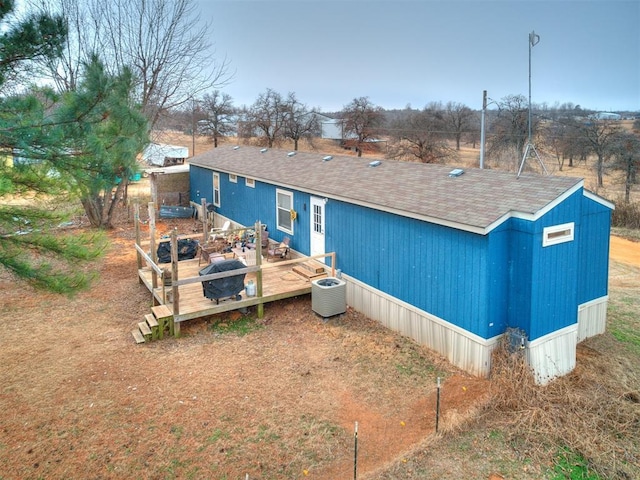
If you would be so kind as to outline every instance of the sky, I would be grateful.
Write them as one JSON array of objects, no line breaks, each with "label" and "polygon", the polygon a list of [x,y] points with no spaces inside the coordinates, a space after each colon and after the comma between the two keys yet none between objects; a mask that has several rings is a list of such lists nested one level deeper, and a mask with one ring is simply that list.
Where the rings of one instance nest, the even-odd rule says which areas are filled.
[{"label": "sky", "polygon": [[[604,111],[640,111],[640,0],[509,0],[386,0],[194,0],[201,10],[201,20],[209,23],[211,50],[214,59],[228,59],[234,77],[221,91],[232,96],[235,106],[250,105],[269,87],[284,96],[291,92],[307,107],[325,112],[340,111],[355,98],[368,97],[373,104],[387,109],[422,108],[432,102],[456,102],[481,110],[483,90],[487,91],[489,106],[509,95],[529,95],[529,53],[531,49],[531,94],[533,103],[550,105],[570,102],[583,108]],[[533,31],[540,41],[530,49],[529,35]]]}]

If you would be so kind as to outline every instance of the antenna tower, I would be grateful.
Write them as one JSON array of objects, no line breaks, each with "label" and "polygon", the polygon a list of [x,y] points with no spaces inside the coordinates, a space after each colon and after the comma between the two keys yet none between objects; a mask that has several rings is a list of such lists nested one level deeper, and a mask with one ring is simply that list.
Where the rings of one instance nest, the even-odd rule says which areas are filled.
[{"label": "antenna tower", "polygon": [[531,90],[531,51],[534,46],[538,44],[540,40],[540,36],[533,31],[529,35],[529,86],[528,109],[528,139],[522,160],[520,164],[517,176],[520,176],[524,167],[527,158],[532,154],[538,161],[543,169],[544,173],[548,175],[548,172],[537,151],[532,141],[532,113]]}]

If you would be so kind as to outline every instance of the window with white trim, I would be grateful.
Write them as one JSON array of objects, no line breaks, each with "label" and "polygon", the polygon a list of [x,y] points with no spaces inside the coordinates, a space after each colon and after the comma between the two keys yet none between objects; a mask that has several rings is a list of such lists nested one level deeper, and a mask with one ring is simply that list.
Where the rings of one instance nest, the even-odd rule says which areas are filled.
[{"label": "window with white trim", "polygon": [[255,179],[249,178],[245,178],[245,184],[246,186],[251,188],[255,188]]},{"label": "window with white trim", "polygon": [[230,183],[237,183],[237,175],[235,174],[229,174],[229,179]]},{"label": "window with white trim", "polygon": [[213,203],[216,207],[220,207],[220,174],[215,172],[213,174]]},{"label": "window with white trim", "polygon": [[293,192],[277,189],[276,192],[276,213],[277,229],[293,235]]},{"label": "window with white trim", "polygon": [[562,224],[543,228],[543,247],[545,247],[567,242],[570,242],[574,240],[574,234],[575,226],[573,222]]}]

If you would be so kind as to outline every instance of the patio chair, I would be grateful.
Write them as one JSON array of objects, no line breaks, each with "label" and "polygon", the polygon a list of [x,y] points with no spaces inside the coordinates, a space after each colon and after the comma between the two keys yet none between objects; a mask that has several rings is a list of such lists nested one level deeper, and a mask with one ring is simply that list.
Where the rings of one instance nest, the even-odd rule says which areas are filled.
[{"label": "patio chair", "polygon": [[218,228],[212,228],[210,232],[211,235],[222,235],[229,230],[231,223],[228,219],[227,221],[225,221],[222,227]]},{"label": "patio chair", "polygon": [[290,253],[290,237],[284,237],[281,243],[272,243],[269,247],[267,251],[267,260],[268,262],[270,259],[283,258],[281,259],[288,258]]},{"label": "patio chair", "polygon": [[[263,230],[261,234],[261,246],[263,250],[268,248],[269,246],[269,231],[265,230]],[[254,248],[254,250],[256,246],[255,244],[255,240],[254,238],[254,242],[246,244],[250,248]]]}]

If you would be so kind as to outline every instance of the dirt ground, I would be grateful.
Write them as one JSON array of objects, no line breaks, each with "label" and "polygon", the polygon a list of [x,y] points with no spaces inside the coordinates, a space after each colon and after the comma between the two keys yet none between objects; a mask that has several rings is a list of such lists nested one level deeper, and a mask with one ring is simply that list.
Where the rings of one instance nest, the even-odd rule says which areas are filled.
[{"label": "dirt ground", "polygon": [[122,225],[110,234],[112,246],[100,265],[100,279],[93,289],[70,299],[31,290],[5,274],[0,279],[3,343],[0,354],[5,374],[0,397],[4,412],[0,434],[0,478],[245,478],[246,473],[252,478],[338,478],[353,468],[354,422],[359,424],[358,468],[361,474],[379,467],[435,430],[436,377],[442,377],[442,429],[459,421],[456,414],[476,407],[486,396],[485,381],[458,372],[437,356],[352,311],[325,322],[311,311],[309,296],[267,305],[265,317],[251,333],[243,336],[214,329],[215,324],[233,324],[239,314],[187,322],[182,328],[183,337],[138,346],[129,333],[150,309],[149,292],[137,282],[132,235],[128,225]]},{"label": "dirt ground", "polygon": [[[184,322],[181,337],[136,346],[130,332],[150,309],[150,293],[137,282],[132,225],[124,219],[110,234],[111,247],[98,265],[100,276],[93,289],[70,298],[35,291],[5,273],[0,273],[1,344],[0,355],[4,373],[0,398],[0,479],[76,478],[91,479],[161,479],[176,478],[231,479],[353,478],[356,440],[353,429],[358,422],[357,449],[358,478],[488,478],[501,467],[494,460],[509,453],[486,450],[481,438],[444,439],[435,433],[438,377],[442,379],[439,425],[441,432],[455,432],[489,401],[487,380],[471,377],[450,366],[444,359],[351,310],[326,322],[312,313],[308,295],[267,305],[264,318],[253,323],[249,332],[241,335],[239,313]],[[613,272],[624,271],[624,286],[640,286],[640,244],[612,237],[611,252]],[[410,465],[416,449],[433,452],[434,477],[406,468],[401,476],[384,476],[389,464]],[[511,478],[540,478],[534,465]],[[447,456],[452,441],[459,450],[459,456]],[[469,464],[470,449],[476,460]],[[158,225],[169,230],[174,224]]]}]

